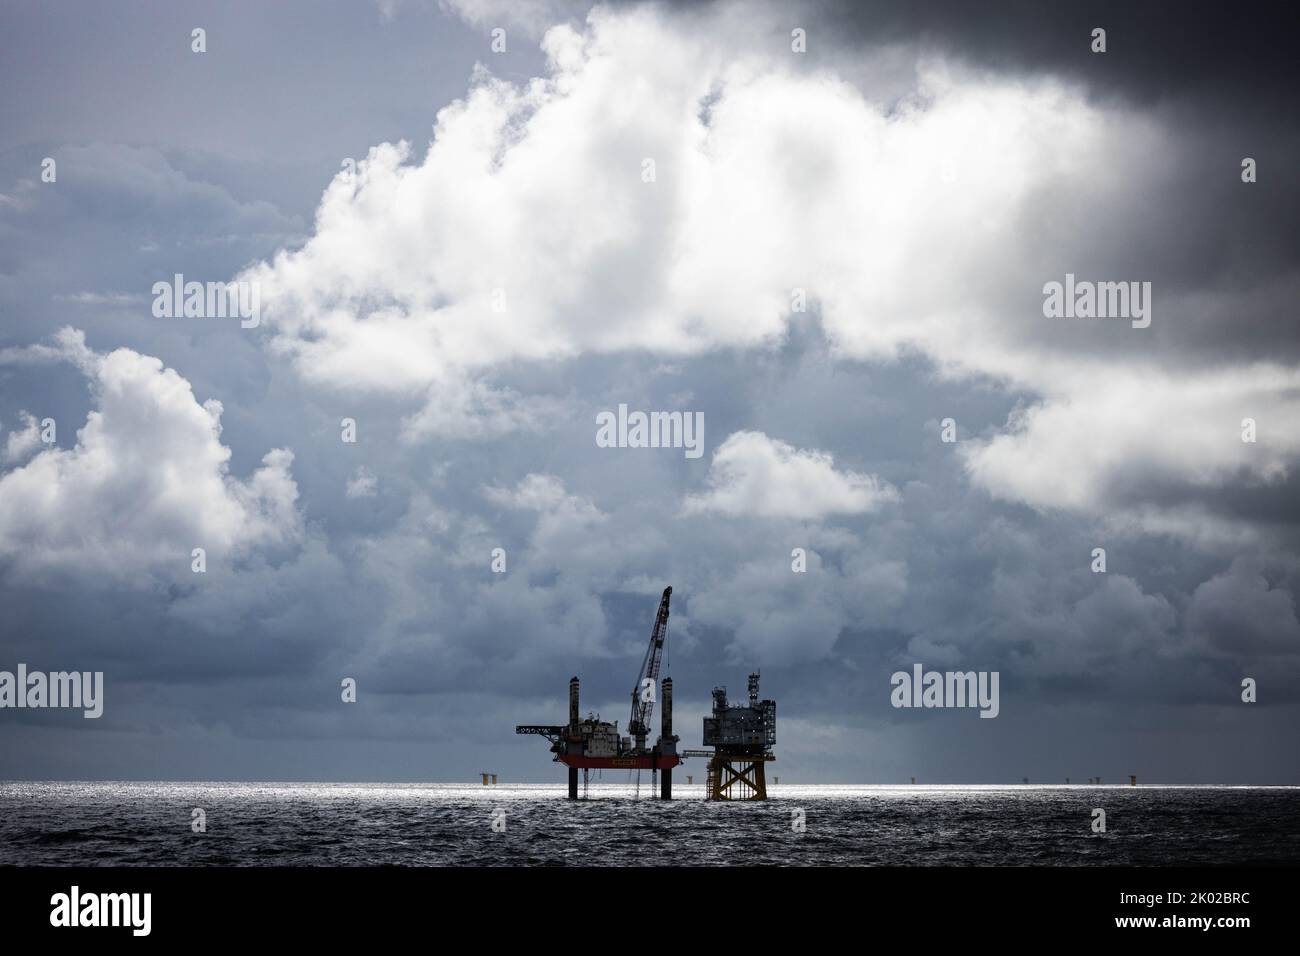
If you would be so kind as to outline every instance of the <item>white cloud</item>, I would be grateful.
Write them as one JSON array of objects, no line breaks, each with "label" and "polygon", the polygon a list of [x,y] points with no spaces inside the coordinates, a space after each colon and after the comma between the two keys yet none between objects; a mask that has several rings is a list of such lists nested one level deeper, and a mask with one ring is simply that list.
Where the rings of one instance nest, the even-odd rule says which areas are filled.
[{"label": "white cloud", "polygon": [[[672,354],[774,344],[784,334],[792,287],[802,287],[821,306],[827,331],[846,355],[887,357],[918,341],[954,358],[989,345],[991,321],[969,308],[970,291],[1009,269],[994,252],[1015,238],[1016,218],[1040,185],[1073,176],[1105,148],[1102,115],[1056,86],[970,78],[959,84],[928,66],[914,100],[888,108],[829,75],[797,72],[759,46],[739,43],[730,59],[719,58],[713,30],[686,30],[662,9],[646,7],[615,12],[598,7],[583,33],[562,25],[545,34],[551,74],[520,88],[481,72],[468,96],[440,111],[434,140],[420,162],[406,143],[377,145],[350,179],[341,173],[324,194],[313,239],[256,269],[276,347],[294,358],[305,377],[328,385],[412,395],[506,363],[641,348]],[[961,186],[940,182],[939,161],[951,153],[961,157]],[[643,159],[655,159],[657,182],[642,181]],[[495,291],[505,292],[506,311],[492,310]],[[962,309],[971,313],[955,333],[953,320]]]},{"label": "white cloud", "polygon": [[37,343],[30,345],[0,349],[0,365],[34,365],[65,361],[73,363],[84,371],[91,367],[95,358],[94,354],[85,344],[84,333],[66,326],[54,334],[54,344]]},{"label": "white cloud", "polygon": [[134,305],[147,300],[147,295],[116,292],[99,292],[85,291],[72,294],[56,294],[53,298],[57,301],[68,301],[80,305],[91,306],[124,307]]},{"label": "white cloud", "polygon": [[359,498],[374,497],[377,492],[377,478],[364,466],[359,466],[353,476],[347,480],[345,492],[347,498]]},{"label": "white cloud", "polygon": [[599,517],[599,510],[590,502],[578,496],[568,495],[560,478],[552,475],[534,473],[527,476],[512,489],[493,486],[484,489],[483,494],[490,501],[501,506],[516,509],[544,512],[561,510],[593,518]]},{"label": "white cloud", "polygon": [[[914,54],[915,77],[907,96],[884,95],[781,52],[781,15],[772,8],[721,5],[688,15],[658,6],[593,9],[583,26],[560,25],[544,34],[549,75],[515,86],[480,70],[468,95],[439,112],[434,139],[420,160],[407,143],[376,145],[351,179],[341,175],[325,190],[312,239],[244,276],[260,280],[272,342],[311,381],[331,387],[393,394],[423,405],[406,420],[405,437],[480,437],[545,425],[526,397],[478,384],[483,377],[517,363],[644,349],[666,356],[776,346],[787,332],[792,289],[805,289],[838,356],[888,361],[918,349],[948,374],[985,376],[1041,398],[1007,433],[971,449],[972,477],[995,495],[1036,505],[1106,511],[1109,489],[1128,472],[1185,470],[1193,484],[1212,488],[1240,456],[1198,423],[1247,398],[1254,416],[1294,435],[1293,369],[1238,367],[1165,373],[1144,347],[1184,307],[1157,284],[1153,330],[1114,329],[1091,338],[1041,314],[1041,285],[1096,249],[1095,231],[1076,227],[1141,201],[1164,173],[1149,157],[1178,153],[1175,132],[1132,110],[1096,102],[1050,78],[1000,77]],[[1294,440],[1281,437],[1246,470],[1273,481],[1298,455]],[[484,23],[505,8],[468,2],[462,13]],[[1151,502],[1149,522],[1179,527],[1159,502]],[[641,179],[646,158],[656,162],[656,182]],[[1076,374],[1090,356],[1099,378]]]},{"label": "white cloud", "polygon": [[[1082,363],[1071,369],[1056,369],[1057,378],[1044,400],[1014,414],[1008,432],[963,444],[962,453],[971,478],[995,496],[1039,507],[1088,511],[1104,507],[1125,510],[1124,501],[1141,500],[1144,490],[1163,491],[1177,487],[1205,490],[1229,486],[1246,478],[1264,484],[1282,481],[1300,451],[1300,371],[1266,363],[1189,375],[1156,369]],[[1178,513],[1170,509],[1135,508],[1127,517],[1150,530],[1194,533],[1206,516],[1194,513],[1184,516],[1189,527],[1179,529]],[[1241,440],[1244,418],[1256,419],[1257,440],[1252,443]]]},{"label": "white cloud", "polygon": [[814,450],[801,450],[759,432],[745,431],[733,433],[714,454],[707,479],[709,491],[686,497],[685,512],[715,512],[732,516],[751,516],[816,520],[834,514],[864,513],[876,510],[881,504],[898,499],[896,490],[876,476],[835,469],[831,454]]},{"label": "white cloud", "polygon": [[609,519],[591,500],[568,492],[560,479],[552,475],[529,474],[512,489],[492,487],[484,489],[484,496],[490,501],[505,508],[538,513],[537,523],[529,540],[530,563],[536,570],[556,570],[605,576],[630,556],[625,549],[621,554],[615,544],[599,534]]},{"label": "white cloud", "polygon": [[0,461],[7,465],[19,463],[25,460],[39,448],[41,443],[40,424],[35,417],[23,410],[19,416],[23,423],[23,429],[11,431],[6,438],[3,453],[0,457]]},{"label": "white cloud", "polygon": [[191,548],[205,547],[209,561],[235,556],[252,547],[287,543],[298,539],[302,525],[296,507],[297,487],[290,473],[293,454],[281,448],[265,454],[260,468],[244,481],[228,475],[229,448],[221,444],[220,401],[197,402],[188,382],[158,359],[123,348],[101,355],[88,350],[79,331],[63,330],[56,346],[25,351],[24,356],[71,359],[88,377],[95,405],[71,448],[48,448],[23,465],[0,474],[0,555],[25,568],[86,568],[112,575],[146,569],[189,571]]},{"label": "white cloud", "polygon": [[[526,36],[533,37],[540,36],[547,28],[570,19],[580,18],[593,4],[588,0],[504,0],[441,0],[441,5],[474,26],[484,29],[500,27],[519,30]],[[381,11],[386,13],[385,19],[391,19],[392,13],[385,10],[387,6],[396,7],[396,0],[381,0]]]},{"label": "white cloud", "polygon": [[562,401],[546,397],[521,395],[509,388],[493,388],[483,382],[470,379],[461,379],[454,382],[443,380],[430,388],[426,402],[419,411],[403,419],[401,433],[404,442],[415,442],[429,438],[486,440],[517,431],[540,431],[562,417],[564,409]]}]

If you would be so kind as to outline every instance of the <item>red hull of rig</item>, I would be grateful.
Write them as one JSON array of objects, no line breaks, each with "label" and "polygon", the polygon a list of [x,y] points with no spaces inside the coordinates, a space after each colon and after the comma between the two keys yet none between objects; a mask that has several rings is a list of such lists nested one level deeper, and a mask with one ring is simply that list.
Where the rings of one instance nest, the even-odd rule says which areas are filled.
[{"label": "red hull of rig", "polygon": [[566,754],[560,754],[556,759],[567,766],[576,769],[622,769],[669,770],[683,762],[677,755],[625,757],[590,757]]}]

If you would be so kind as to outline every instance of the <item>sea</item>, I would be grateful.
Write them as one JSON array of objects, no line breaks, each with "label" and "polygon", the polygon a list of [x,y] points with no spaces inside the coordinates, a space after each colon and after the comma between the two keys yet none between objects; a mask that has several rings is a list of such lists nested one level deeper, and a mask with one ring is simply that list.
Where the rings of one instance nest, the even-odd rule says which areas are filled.
[{"label": "sea", "polygon": [[593,783],[585,800],[568,801],[565,785],[394,784],[205,782],[40,782],[0,781],[0,865],[301,866],[698,866],[721,865],[862,866],[1294,865],[1300,862],[1300,788],[1213,786],[831,786],[769,785],[769,799],[761,802],[708,803],[702,786],[675,783],[673,801],[655,800],[648,785]]}]

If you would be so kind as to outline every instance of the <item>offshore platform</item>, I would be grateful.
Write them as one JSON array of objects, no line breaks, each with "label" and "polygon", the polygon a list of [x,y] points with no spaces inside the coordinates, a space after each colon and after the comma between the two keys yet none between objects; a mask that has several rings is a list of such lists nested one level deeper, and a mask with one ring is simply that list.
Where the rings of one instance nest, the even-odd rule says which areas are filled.
[{"label": "offshore platform", "polygon": [[620,736],[617,723],[602,722],[597,714],[580,717],[578,676],[571,678],[569,692],[569,722],[565,725],[516,725],[516,734],[543,736],[549,740],[556,760],[568,768],[568,799],[578,799],[578,770],[582,771],[584,796],[588,787],[590,769],[647,769],[659,777],[660,799],[672,799],[672,770],[686,757],[707,757],[706,796],[709,800],[766,800],[765,764],[775,759],[772,751],[775,741],[776,701],[758,699],[759,673],[748,675],[749,701],[744,704],[728,704],[725,687],[714,687],[712,716],[703,718],[703,745],[714,749],[677,752],[678,737],[672,733],[672,678],[662,679],[662,711],[660,735],[652,745],[647,744],[663,650],[667,639],[672,587],[663,590],[647,651],[631,694],[631,710],[626,736]]},{"label": "offshore platform", "polygon": [[748,702],[744,704],[729,704],[725,687],[714,687],[712,716],[703,719],[703,743],[705,747],[713,746],[714,750],[684,751],[682,757],[707,757],[706,796],[708,800],[766,800],[766,783],[765,764],[776,759],[772,751],[775,742],[776,722],[776,703],[772,699],[758,700],[760,674],[756,671],[748,676]]},{"label": "offshore platform", "polygon": [[663,591],[646,655],[631,694],[631,712],[627,727],[628,735],[620,737],[617,724],[600,720],[598,715],[590,714],[585,720],[579,717],[579,679],[575,676],[571,679],[569,691],[569,721],[567,725],[519,725],[515,733],[543,736],[550,740],[555,759],[568,767],[568,798],[578,799],[578,770],[582,769],[585,793],[590,769],[647,769],[660,776],[660,798],[672,799],[672,769],[682,761],[676,750],[677,736],[672,735],[672,679],[666,677],[662,682],[663,707],[660,736],[652,746],[646,746],[663,648],[667,639],[671,586]]}]

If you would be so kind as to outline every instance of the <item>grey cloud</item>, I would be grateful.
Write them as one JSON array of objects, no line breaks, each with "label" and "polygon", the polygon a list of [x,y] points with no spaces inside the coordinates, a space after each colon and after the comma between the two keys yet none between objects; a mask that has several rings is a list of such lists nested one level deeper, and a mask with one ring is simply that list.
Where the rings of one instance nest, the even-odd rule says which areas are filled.
[{"label": "grey cloud", "polygon": [[[521,37],[501,59],[487,54],[485,30],[431,4],[359,5],[322,20],[294,3],[261,13],[262,31],[243,30],[254,7],[233,3],[210,15],[210,60],[192,60],[181,40],[203,7],[182,5],[150,20],[134,8],[15,11],[0,100],[11,120],[0,134],[0,220],[0,348],[13,359],[73,322],[98,354],[124,346],[176,370],[199,401],[217,399],[231,476],[246,481],[269,449],[291,448],[301,535],[192,573],[151,575],[124,589],[72,562],[31,581],[0,563],[4,661],[106,670],[109,702],[93,732],[43,712],[0,721],[0,776],[464,780],[488,762],[508,779],[552,779],[548,754],[511,733],[514,723],[561,719],[568,676],[582,675],[585,703],[620,721],[660,588],[675,586],[670,656],[682,736],[693,747],[713,684],[739,689],[753,666],[779,704],[781,774],[804,780],[995,780],[1142,773],[1143,779],[1299,781],[1292,735],[1300,693],[1293,465],[1283,421],[1262,411],[1260,455],[1285,473],[1223,468],[1211,480],[1151,451],[1167,433],[1147,432],[1098,477],[1095,508],[1036,507],[972,481],[965,451],[1009,431],[1008,419],[1051,400],[1035,387],[908,349],[888,360],[837,351],[836,331],[872,331],[873,314],[836,326],[813,294],[809,313],[753,321],[773,334],[694,351],[629,344],[594,353],[576,347],[506,363],[439,388],[356,391],[332,373],[305,379],[267,335],[154,319],[135,295],[174,270],[221,279],[302,239],[342,158],[406,138],[422,156],[437,110],[466,94],[476,59],[514,83],[544,73],[542,51]],[[942,228],[910,239],[918,320],[937,302],[955,334],[971,302],[1000,317],[990,345],[1052,358],[1066,374],[1095,362],[1098,390],[1134,368],[1134,415],[1162,396],[1179,436],[1197,438],[1203,424],[1175,392],[1156,395],[1155,368],[1172,382],[1257,361],[1296,364],[1294,132],[1280,119],[1296,84],[1278,24],[1191,7],[984,8],[885,4],[778,9],[666,6],[661,11],[715,53],[785,48],[789,18],[806,20],[811,49],[791,75],[838,74],[894,123],[916,84],[917,53],[942,52],[960,87],[987,76],[1017,90],[1059,76],[1106,122],[1136,135],[1070,183],[1048,175],[991,242]],[[803,517],[682,511],[683,501],[708,492],[709,464],[727,437],[744,431],[829,454],[838,473],[879,476],[898,496],[877,510],[811,511]],[[656,292],[651,266],[662,265],[667,218],[647,231],[646,259],[620,248],[591,257],[596,275],[546,274],[540,288],[567,282],[570,344],[616,329],[626,307]],[[1157,285],[1156,321],[1147,331],[1043,322],[1041,284],[1067,271],[1149,278]],[[887,675],[909,661],[1002,671],[1002,715],[992,721],[891,709]],[[74,367],[13,361],[0,364],[0,421],[9,439],[25,411],[58,417],[65,452],[97,402]],[[704,411],[706,455],[596,447],[594,415],[623,401],[636,408]],[[811,170],[846,129],[808,130],[792,120],[769,193],[846,209]],[[1060,496],[1074,464],[1119,447],[1122,434],[1079,427],[1058,448],[1031,441],[1027,461],[1046,469],[1031,488]],[[704,320],[746,275],[725,232],[695,311]],[[936,284],[978,252],[984,263],[949,297]],[[1094,59],[1081,38],[1102,16],[1113,52]],[[551,181],[532,213],[573,216]],[[43,155],[60,156],[59,184],[32,183]],[[706,133],[721,142],[727,113],[720,86]],[[139,442],[142,475],[175,444]],[[150,502],[118,495],[115,517],[136,520]],[[1259,154],[1260,183],[1239,182],[1240,156]],[[1258,709],[1239,702],[1242,676],[1261,679]],[[1164,532],[1133,519],[1146,506],[1179,525]],[[1208,542],[1187,534],[1214,523],[1242,533]],[[863,277],[878,266],[852,246],[843,255]],[[359,679],[358,705],[338,700],[343,675]],[[339,441],[343,416],[359,421],[358,444]],[[958,445],[938,441],[944,417],[958,420]],[[1095,546],[1108,548],[1108,574],[1088,570]],[[809,551],[808,573],[790,570],[793,547]],[[507,550],[508,573],[490,571],[492,548]],[[630,139],[599,159],[640,156]],[[474,212],[474,196],[460,180],[452,196]],[[1077,401],[1078,422],[1107,424]],[[363,361],[345,349],[340,373]],[[1014,155],[992,168],[1014,175]]]}]

